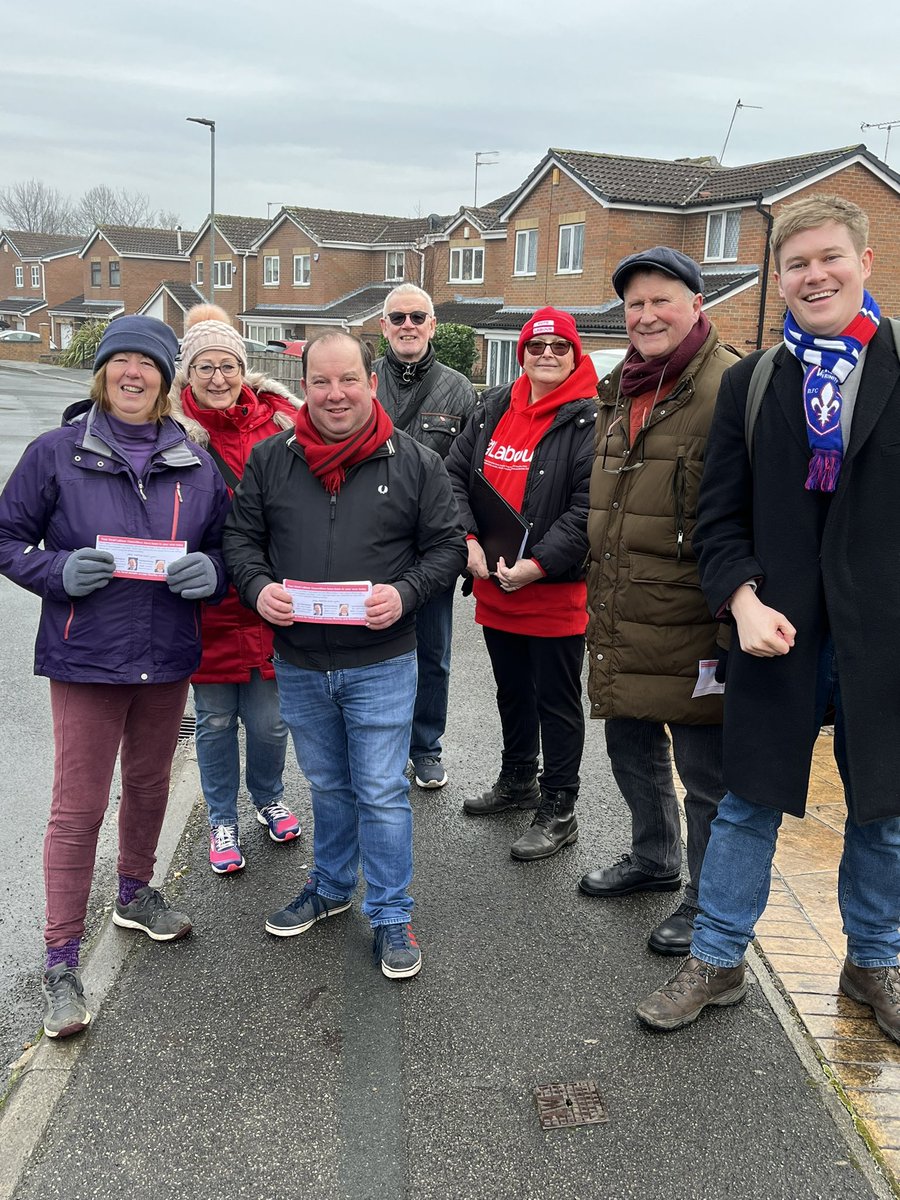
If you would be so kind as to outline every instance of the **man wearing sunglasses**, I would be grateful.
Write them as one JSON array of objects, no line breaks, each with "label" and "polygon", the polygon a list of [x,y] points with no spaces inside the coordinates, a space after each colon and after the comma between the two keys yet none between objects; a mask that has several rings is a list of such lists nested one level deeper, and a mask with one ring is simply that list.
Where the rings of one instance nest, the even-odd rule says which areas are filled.
[{"label": "man wearing sunglasses", "polygon": [[[432,299],[426,292],[409,282],[397,286],[385,300],[381,325],[388,347],[385,356],[374,363],[378,399],[396,426],[422,444],[437,451],[445,460],[453,443],[475,409],[476,397],[472,383],[458,372],[436,360],[431,342],[436,328]],[[416,614],[418,684],[410,747],[416,785],[429,790],[441,788],[449,781],[442,760],[442,737],[447,723],[454,587],[434,595]]]},{"label": "man wearing sunglasses", "polygon": [[713,817],[725,789],[722,779],[722,697],[714,679],[719,624],[712,618],[700,591],[697,565],[691,543],[706,442],[721,376],[739,357],[722,343],[702,309],[702,280],[699,265],[678,250],[660,246],[623,258],[612,276],[613,287],[624,303],[625,324],[631,345],[623,362],[600,383],[595,462],[591,482],[588,652],[590,715],[605,720],[606,743],[613,774],[632,815],[632,846],[615,864],[586,873],[578,885],[585,894],[602,899],[649,891],[674,892],[681,888],[681,831],[670,756],[670,736],[676,765],[686,791],[688,880],[682,905],[650,933],[649,948],[664,955],[688,955],[697,910],[698,883]]}]

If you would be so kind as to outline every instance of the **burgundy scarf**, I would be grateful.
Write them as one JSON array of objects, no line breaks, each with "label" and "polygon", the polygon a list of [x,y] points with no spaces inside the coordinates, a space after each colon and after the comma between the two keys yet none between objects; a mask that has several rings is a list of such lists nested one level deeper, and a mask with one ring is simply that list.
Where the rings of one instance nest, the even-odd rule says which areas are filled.
[{"label": "burgundy scarf", "polygon": [[623,395],[627,397],[637,396],[658,389],[664,376],[670,382],[676,381],[707,339],[711,326],[708,317],[701,311],[697,322],[677,348],[668,356],[645,360],[634,346],[630,346],[622,366],[620,388]]},{"label": "burgundy scarf", "polygon": [[295,422],[295,434],[298,442],[303,449],[310,471],[322,484],[325,490],[333,494],[338,493],[345,479],[347,469],[369,457],[390,438],[394,429],[392,421],[378,401],[373,398],[371,414],[365,424],[346,438],[336,443],[326,442],[310,418],[308,405],[304,405],[298,410]]}]

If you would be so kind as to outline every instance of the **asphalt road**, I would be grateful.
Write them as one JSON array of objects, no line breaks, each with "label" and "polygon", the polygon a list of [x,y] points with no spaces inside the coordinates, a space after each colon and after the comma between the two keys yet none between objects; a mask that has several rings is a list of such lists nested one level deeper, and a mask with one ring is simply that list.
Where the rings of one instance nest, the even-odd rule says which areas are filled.
[{"label": "asphalt road", "polygon": [[[68,1200],[72,1197],[283,1200],[317,1194],[336,1200],[663,1200],[803,1200],[883,1196],[859,1167],[868,1151],[832,1114],[833,1101],[822,1073],[803,1064],[758,982],[740,1007],[708,1013],[693,1027],[672,1035],[652,1035],[633,1018],[633,1003],[665,977],[671,965],[645,949],[645,934],[678,900],[662,894],[598,903],[576,892],[579,875],[627,847],[627,820],[605,760],[601,725],[590,722],[583,768],[579,842],[545,863],[517,864],[507,851],[527,820],[517,813],[473,820],[460,810],[466,792],[490,782],[497,770],[499,732],[489,666],[469,601],[458,599],[450,719],[444,756],[452,782],[439,793],[413,792],[415,820],[415,926],[425,957],[421,975],[403,983],[387,981],[370,959],[371,935],[356,906],[297,939],[272,939],[263,931],[263,918],[300,890],[309,861],[309,794],[290,754],[287,789],[307,831],[297,843],[276,846],[241,804],[247,869],[236,877],[215,877],[208,868],[204,812],[194,807],[173,864],[168,893],[194,920],[194,934],[183,942],[160,946],[128,931],[111,930],[127,948],[125,965],[79,1050],[48,1045],[46,1054],[72,1075],[15,1193],[15,1200]],[[610,1118],[600,1126],[542,1131],[532,1094],[538,1085],[595,1080]],[[30,771],[33,748],[16,733],[19,749],[1,780],[7,807]],[[19,862],[4,862],[4,888],[21,887]],[[36,810],[33,830],[18,837],[20,858],[41,835]]]},{"label": "asphalt road", "polygon": [[[49,806],[53,754],[47,680],[33,676],[33,647],[39,610],[38,598],[0,577],[0,610],[3,616],[0,648],[0,930],[0,1093],[5,1087],[11,1066],[39,1026],[40,1004],[35,1002],[43,960],[43,913],[42,842]],[[0,487],[4,484],[27,444],[39,434],[58,425],[66,404],[87,396],[87,373],[29,364],[0,364]],[[106,822],[98,855],[98,878],[108,887],[115,853],[113,824]],[[95,930],[102,901],[99,890],[92,901],[90,927]]]}]

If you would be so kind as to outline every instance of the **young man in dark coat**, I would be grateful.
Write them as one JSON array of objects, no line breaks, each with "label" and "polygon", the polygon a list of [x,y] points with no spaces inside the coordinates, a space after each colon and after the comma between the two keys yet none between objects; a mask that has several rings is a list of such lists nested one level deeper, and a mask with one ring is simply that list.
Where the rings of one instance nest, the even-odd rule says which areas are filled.
[{"label": "young man in dark coat", "polygon": [[[381,327],[389,346],[384,357],[374,361],[378,399],[396,427],[446,459],[453,444],[474,411],[477,397],[471,382],[459,372],[437,361],[432,344],[436,326],[432,297],[412,283],[402,283],[390,292],[384,303]],[[454,585],[435,593],[416,613],[418,683],[409,754],[416,786],[431,790],[443,787],[449,781],[442,760],[442,738],[445,730],[448,706]]]},{"label": "young man in dark coat", "polygon": [[711,430],[695,537],[702,586],[713,613],[730,614],[736,628],[727,668],[724,728],[724,775],[729,791],[719,806],[704,864],[691,954],[679,974],[637,1006],[638,1017],[654,1029],[671,1030],[692,1022],[707,1005],[732,1005],[746,994],[744,953],[768,898],[773,854],[783,813],[804,816],[813,746],[828,708],[834,708],[834,751],[848,805],[838,895],[848,946],[839,988],[871,1009],[883,1031],[900,1042],[900,738],[896,615],[900,606],[900,533],[893,517],[900,506],[900,368],[892,330],[865,287],[872,267],[866,214],[840,197],[811,197],[784,208],[773,226],[772,247],[779,291],[787,306],[785,334],[751,432],[744,425],[756,354],[730,369],[724,377]]}]

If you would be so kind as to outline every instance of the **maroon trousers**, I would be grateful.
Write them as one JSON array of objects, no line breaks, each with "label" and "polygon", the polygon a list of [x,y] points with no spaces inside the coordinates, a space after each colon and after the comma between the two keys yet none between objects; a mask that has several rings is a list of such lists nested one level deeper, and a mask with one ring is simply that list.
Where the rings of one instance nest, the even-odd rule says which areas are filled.
[{"label": "maroon trousers", "polygon": [[61,946],[71,939],[83,937],[99,832],[107,806],[117,754],[121,752],[122,787],[118,815],[119,844],[118,873],[149,883],[156,862],[156,848],[168,799],[171,768],[189,685],[188,678],[173,683],[121,685],[49,682],[55,746],[54,776],[50,815],[43,851],[46,898],[45,945]]}]

